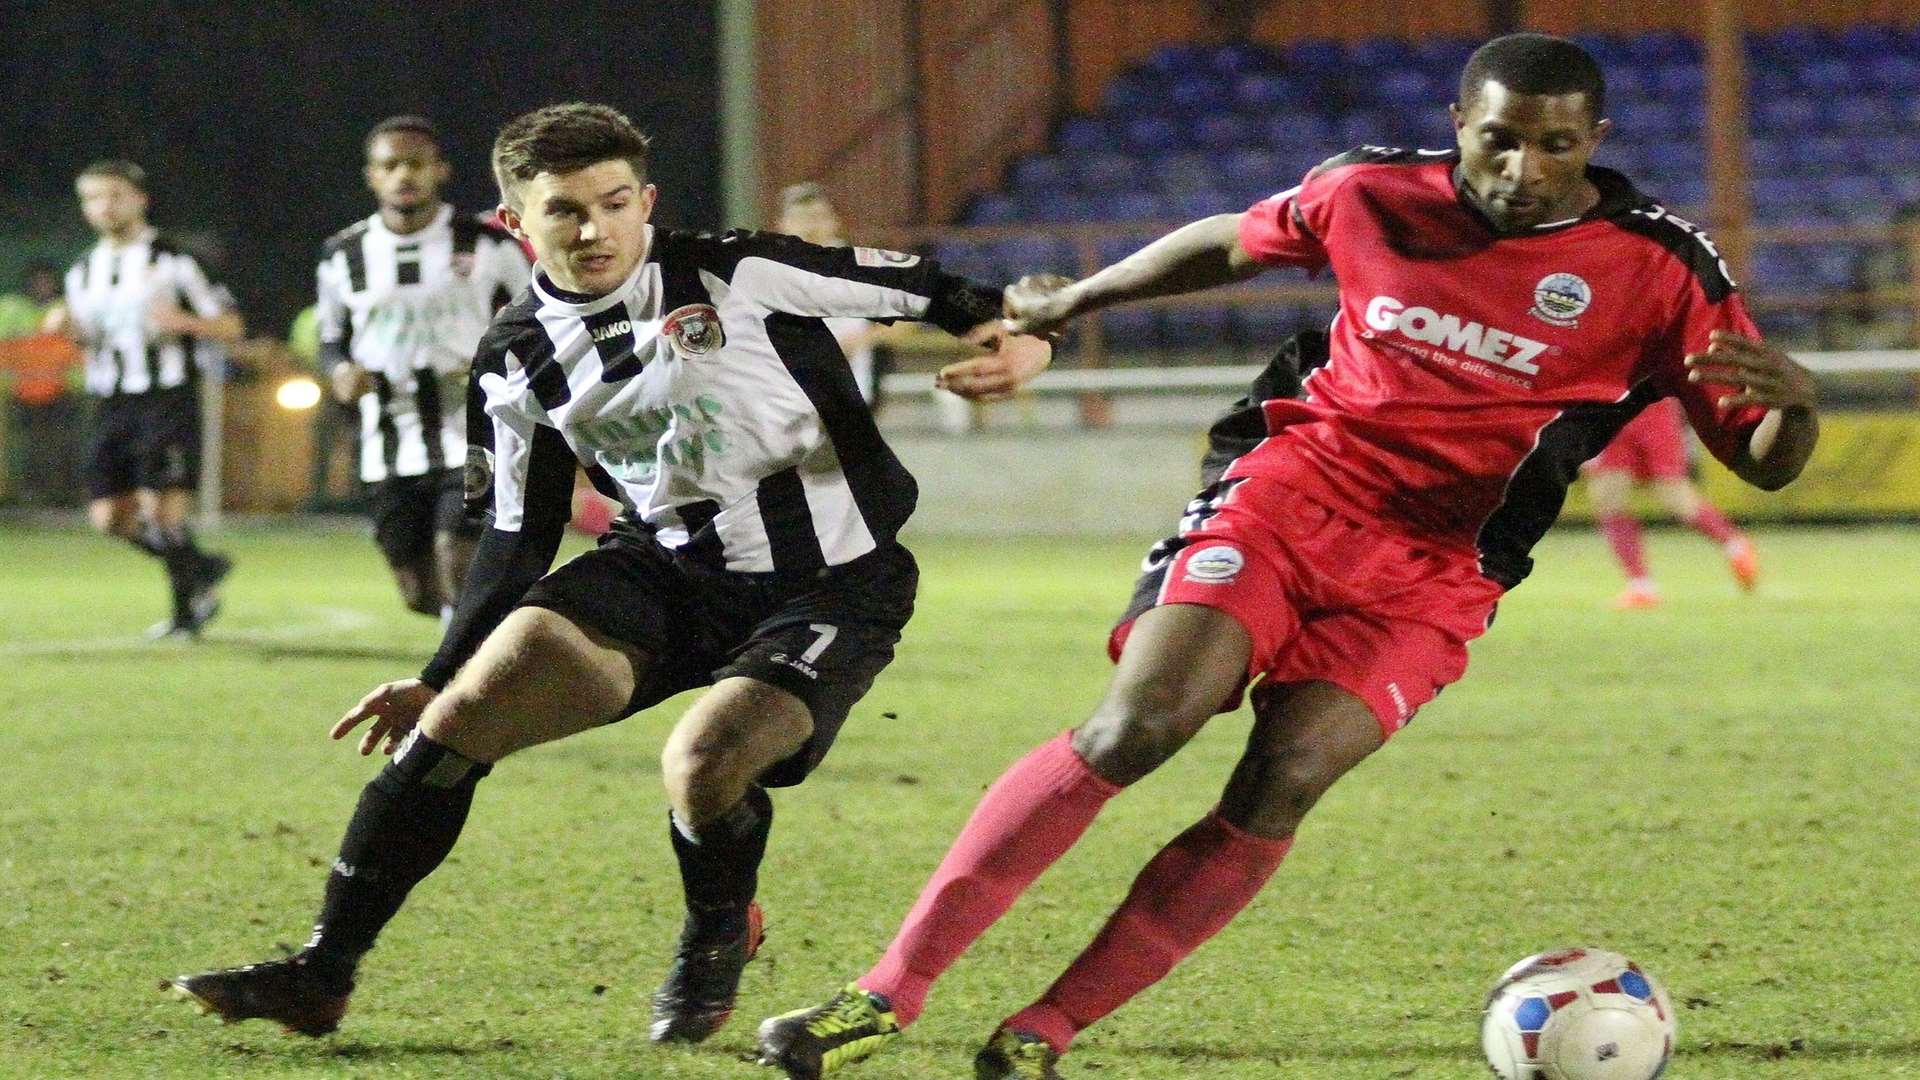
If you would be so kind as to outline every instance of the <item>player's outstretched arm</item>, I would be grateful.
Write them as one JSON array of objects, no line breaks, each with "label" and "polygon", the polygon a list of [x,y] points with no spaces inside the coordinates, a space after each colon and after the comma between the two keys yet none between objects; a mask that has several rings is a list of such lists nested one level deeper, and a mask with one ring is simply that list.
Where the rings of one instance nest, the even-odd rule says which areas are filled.
[{"label": "player's outstretched arm", "polygon": [[1728,387],[1732,392],[1718,396],[1715,403],[1724,409],[1757,405],[1770,410],[1743,448],[1727,465],[1745,481],[1768,492],[1782,488],[1799,476],[1810,457],[1818,438],[1817,388],[1811,372],[1778,347],[1728,330],[1713,330],[1706,351],[1685,356],[1689,382]]},{"label": "player's outstretched arm", "polygon": [[1036,285],[1008,289],[1005,299],[1005,312],[1015,331],[1042,334],[1056,329],[1075,316],[1127,301],[1185,293],[1248,279],[1264,269],[1240,244],[1242,214],[1222,214],[1193,222],[1083,280],[1051,287],[1039,278],[1022,279]]},{"label": "player's outstretched arm", "polygon": [[425,709],[439,692],[415,677],[382,684],[367,695],[330,728],[330,737],[335,740],[342,739],[364,721],[373,720],[360,739],[358,748],[361,755],[368,755],[384,740],[383,752],[390,756],[418,722]]}]

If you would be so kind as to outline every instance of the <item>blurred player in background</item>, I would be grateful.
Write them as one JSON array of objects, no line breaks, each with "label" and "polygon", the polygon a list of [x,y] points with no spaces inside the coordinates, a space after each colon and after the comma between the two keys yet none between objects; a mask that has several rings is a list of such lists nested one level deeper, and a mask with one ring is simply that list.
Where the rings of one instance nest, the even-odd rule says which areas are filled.
[{"label": "blurred player in background", "polygon": [[360,474],[367,490],[377,542],[408,608],[435,617],[449,616],[472,556],[480,526],[467,522],[463,506],[463,471],[466,455],[466,381],[473,352],[494,313],[526,286],[531,268],[518,243],[506,232],[473,216],[459,214],[439,196],[452,173],[437,129],[422,116],[396,116],[378,123],[364,140],[365,178],[379,209],[325,242],[317,273],[320,361],[340,402],[358,405],[361,420]]},{"label": "blurred player in background", "polygon": [[[440,865],[462,832],[477,784],[508,754],[614,722],[695,687],[712,687],[677,722],[662,756],[670,841],[683,883],[686,918],[675,957],[653,1001],[653,1041],[701,1042],[730,1017],[742,969],[761,943],[757,880],[774,818],[770,788],[798,785],[822,760],[854,705],[888,663],[914,604],[919,571],[896,535],[916,505],[917,485],[881,437],[824,318],[920,319],[996,348],[1003,363],[1029,377],[1048,363],[1046,343],[1004,333],[1000,291],[957,278],[914,255],[867,248],[821,248],[775,233],[692,234],[652,226],[647,137],[610,107],[577,103],[543,108],[507,124],[492,158],[510,223],[540,254],[532,288],[497,316],[477,351],[470,393],[470,492],[492,517],[441,648],[419,676],[376,687],[332,729],[337,739],[369,721],[359,747],[393,754],[352,812],[309,945],[293,958],[174,979],[177,989],[228,1020],[267,1018],[310,1036],[332,1031],[345,1011],[358,965],[414,886]],[[548,573],[562,539],[575,472],[581,463],[632,508],[596,548]]]},{"label": "blurred player in background", "polygon": [[1627,502],[1635,482],[1647,483],[1663,506],[1686,526],[1720,545],[1737,584],[1744,591],[1751,591],[1758,581],[1758,559],[1753,543],[1719,509],[1706,500],[1690,477],[1685,416],[1677,401],[1667,399],[1652,404],[1626,426],[1604,450],[1582,468],[1596,522],[1629,580],[1613,605],[1622,610],[1656,608],[1662,600],[1647,563],[1640,524]]},{"label": "blurred player in background", "polygon": [[47,313],[46,330],[71,336],[85,353],[86,388],[99,401],[86,461],[90,522],[96,530],[123,538],[164,565],[171,595],[171,616],[148,631],[151,638],[181,640],[196,637],[218,610],[217,586],[232,568],[227,557],[201,550],[187,521],[201,462],[201,408],[198,391],[207,346],[237,342],[245,330],[240,316],[209,281],[197,260],[147,223],[148,197],[144,170],[128,161],[103,161],[87,166],[75,181],[82,214],[100,239],[65,275],[64,302]]},{"label": "blurred player in background", "polygon": [[[780,192],[780,210],[773,229],[821,246],[832,247],[849,247],[845,226],[822,185],[811,181],[788,186]],[[878,346],[889,337],[892,327],[865,319],[851,318],[831,318],[826,321],[847,358],[863,398],[871,408],[878,408],[887,352]]]},{"label": "blurred player in background", "polygon": [[[1711,242],[1589,157],[1608,129],[1600,68],[1573,42],[1529,33],[1490,41],[1469,59],[1452,113],[1458,148],[1447,152],[1364,147],[1321,164],[1299,185],[1241,212],[1198,220],[1081,282],[1020,284],[1006,291],[1012,329],[1042,333],[1107,305],[1239,282],[1275,265],[1334,272],[1341,294],[1326,361],[1305,377],[1302,394],[1252,405],[1265,434],[1189,504],[1178,534],[1155,548],[1110,644],[1118,670],[1090,720],[1035,749],[992,784],[877,965],[822,1005],[769,1019],[760,1029],[761,1060],[808,1080],[874,1053],[921,1013],[932,984],[1088,827],[1110,799],[1163,764],[1252,684],[1254,729],[1217,805],[1154,856],[1096,939],[1037,1000],[1003,1020],[974,1060],[977,1080],[1047,1080],[1078,1034],[1157,981],[1235,917],[1280,866],[1306,813],[1337,780],[1382,745],[1466,668],[1468,642],[1487,629],[1501,596],[1531,572],[1530,550],[1556,518],[1578,469],[1651,402],[1677,396],[1710,449],[1744,480],[1771,491],[1799,475],[1817,438],[1812,376],[1783,352],[1762,343]],[[1018,384],[975,362],[994,393]],[[946,383],[973,385],[965,364]]]}]

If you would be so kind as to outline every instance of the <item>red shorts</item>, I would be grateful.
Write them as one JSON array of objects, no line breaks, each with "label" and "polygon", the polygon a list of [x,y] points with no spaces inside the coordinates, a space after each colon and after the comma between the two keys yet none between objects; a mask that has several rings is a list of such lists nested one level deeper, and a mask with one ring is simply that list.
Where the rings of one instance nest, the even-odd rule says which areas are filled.
[{"label": "red shorts", "polygon": [[1586,467],[1592,470],[1629,472],[1636,480],[1680,479],[1689,476],[1689,460],[1684,414],[1677,400],[1667,397],[1650,405],[1624,427],[1612,441]]},{"label": "red shorts", "polygon": [[[1416,711],[1466,671],[1468,643],[1487,629],[1504,589],[1480,573],[1474,552],[1425,548],[1350,519],[1274,480],[1256,477],[1218,484],[1191,505],[1180,536],[1157,547],[1138,585],[1134,602],[1110,638],[1110,653],[1117,661],[1135,619],[1154,605],[1193,603],[1227,612],[1246,628],[1254,643],[1247,677],[1277,683],[1332,682],[1365,701],[1388,737],[1410,722]],[[1238,692],[1222,708],[1238,707]]]}]

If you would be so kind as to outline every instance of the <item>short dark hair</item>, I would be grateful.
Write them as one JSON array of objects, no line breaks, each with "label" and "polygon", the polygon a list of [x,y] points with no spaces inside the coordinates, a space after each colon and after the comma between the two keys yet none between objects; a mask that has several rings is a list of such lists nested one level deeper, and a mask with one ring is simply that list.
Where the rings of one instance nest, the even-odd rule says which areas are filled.
[{"label": "short dark hair", "polygon": [[513,119],[501,129],[492,149],[492,167],[503,199],[515,206],[514,188],[541,173],[565,174],[610,160],[626,160],[643,184],[647,177],[650,140],[628,117],[610,106],[580,101],[543,107]]},{"label": "short dark hair", "polygon": [[370,151],[375,140],[385,134],[408,133],[422,136],[433,142],[437,150],[444,152],[445,143],[440,131],[434,123],[424,116],[409,114],[390,116],[376,124],[367,134],[363,142],[363,151]]},{"label": "short dark hair", "polygon": [[1459,104],[1464,110],[1477,101],[1486,82],[1496,81],[1512,93],[1535,95],[1584,94],[1592,120],[1605,116],[1605,82],[1598,64],[1584,48],[1567,39],[1539,33],[1517,33],[1490,40],[1471,55],[1460,77]]},{"label": "short dark hair", "polygon": [[143,193],[147,193],[147,178],[144,169],[136,163],[122,159],[105,159],[93,162],[80,171],[76,179],[101,176],[121,179]]}]

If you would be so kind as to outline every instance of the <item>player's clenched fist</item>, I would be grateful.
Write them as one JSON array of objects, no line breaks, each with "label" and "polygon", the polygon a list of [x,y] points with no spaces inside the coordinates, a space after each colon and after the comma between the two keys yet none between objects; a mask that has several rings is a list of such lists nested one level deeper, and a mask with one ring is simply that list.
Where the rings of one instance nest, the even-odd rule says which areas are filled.
[{"label": "player's clenched fist", "polygon": [[1021,333],[1042,334],[1057,329],[1072,316],[1072,280],[1056,274],[1037,274],[1024,276],[1004,291],[1003,310],[1011,329]]}]

